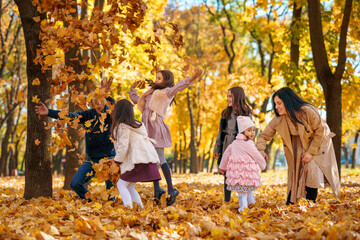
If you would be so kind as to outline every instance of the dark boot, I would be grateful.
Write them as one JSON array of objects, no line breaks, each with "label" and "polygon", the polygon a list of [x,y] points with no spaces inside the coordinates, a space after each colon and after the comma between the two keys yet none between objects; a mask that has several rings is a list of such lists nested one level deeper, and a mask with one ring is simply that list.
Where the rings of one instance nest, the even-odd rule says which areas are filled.
[{"label": "dark boot", "polygon": [[316,200],[318,191],[318,188],[311,188],[306,186],[305,188],[306,194],[306,199],[309,200],[313,201],[315,204]]},{"label": "dark boot", "polygon": [[227,180],[226,175],[224,175],[224,192],[225,202],[229,202],[231,199],[231,190],[230,192],[227,188],[226,180],[226,178]]}]

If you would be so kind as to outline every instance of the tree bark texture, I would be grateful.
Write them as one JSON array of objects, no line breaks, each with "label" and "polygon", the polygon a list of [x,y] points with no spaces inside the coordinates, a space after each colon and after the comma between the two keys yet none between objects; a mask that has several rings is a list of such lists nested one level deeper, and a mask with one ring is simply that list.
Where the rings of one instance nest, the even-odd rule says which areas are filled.
[{"label": "tree bark texture", "polygon": [[[41,44],[39,37],[40,29],[40,22],[35,22],[33,17],[40,16],[41,20],[46,18],[46,14],[40,14],[32,4],[32,0],[15,0],[18,7],[23,28],[25,40],[27,59],[28,93],[27,100],[28,104],[27,123],[27,135],[25,163],[25,188],[24,195],[25,199],[29,199],[39,197],[52,197],[52,190],[51,157],[48,149],[50,141],[50,130],[45,130],[43,121],[48,125],[48,117],[44,116],[39,119],[35,112],[35,105],[37,104],[32,102],[32,98],[36,96],[43,102],[50,98],[50,88],[51,70],[42,71],[41,66],[34,63],[33,60],[36,56],[37,50]],[[35,78],[39,78],[40,82],[39,86],[35,86],[31,84]],[[40,141],[39,145],[34,144],[36,139]]]}]

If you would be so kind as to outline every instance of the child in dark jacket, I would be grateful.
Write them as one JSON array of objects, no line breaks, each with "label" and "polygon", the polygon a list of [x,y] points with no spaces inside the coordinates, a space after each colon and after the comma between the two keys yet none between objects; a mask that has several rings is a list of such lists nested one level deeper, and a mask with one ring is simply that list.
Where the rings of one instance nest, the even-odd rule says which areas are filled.
[{"label": "child in dark jacket", "polygon": [[[81,199],[86,199],[90,202],[92,200],[84,196],[90,191],[83,185],[92,179],[94,175],[93,163],[99,163],[100,159],[107,157],[112,159],[115,155],[114,145],[110,139],[111,118],[108,112],[109,106],[105,104],[107,99],[112,105],[114,102],[114,98],[108,97],[102,100],[94,99],[93,102],[94,107],[85,111],[80,111],[72,113],[68,113],[67,117],[73,119],[79,118],[79,123],[84,124],[86,132],[85,136],[86,140],[86,148],[87,160],[79,168],[75,174],[70,184],[71,188],[76,192]],[[59,112],[61,111],[49,109],[41,102],[35,108],[36,114],[48,116],[52,118],[60,119]],[[106,117],[103,126],[100,120],[101,113],[106,113]],[[110,189],[113,185],[111,181],[107,179],[106,184],[106,189]],[[111,79],[106,86],[109,88],[111,84]],[[85,123],[90,123],[89,125]]]}]

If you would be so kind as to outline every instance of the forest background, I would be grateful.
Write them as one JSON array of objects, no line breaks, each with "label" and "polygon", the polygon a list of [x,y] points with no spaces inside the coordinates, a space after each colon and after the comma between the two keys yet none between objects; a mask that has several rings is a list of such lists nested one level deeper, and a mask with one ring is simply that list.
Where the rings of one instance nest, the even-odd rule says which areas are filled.
[{"label": "forest background", "polygon": [[[170,69],[174,73],[176,82],[191,75],[198,68],[203,69],[205,74],[188,89],[176,95],[176,103],[171,106],[166,122],[170,127],[174,147],[167,149],[167,155],[174,172],[183,173],[213,172],[218,170],[213,155],[221,112],[227,106],[226,94],[229,87],[242,86],[251,105],[256,125],[261,132],[273,115],[270,99],[272,92],[284,86],[289,86],[306,101],[318,108],[336,136],[334,140],[338,162],[354,168],[359,159],[357,151],[360,121],[359,72],[359,1],[281,1],[211,0],[181,2],[152,0],[112,1],[20,1],[0,0],[1,15],[0,110],[1,143],[0,172],[2,176],[25,174],[25,197],[52,196],[52,173],[65,174],[64,188],[69,190],[69,184],[77,166],[84,158],[84,129],[75,121],[65,120],[51,121],[45,117],[36,116],[34,108],[38,101],[43,101],[51,108],[62,110],[63,114],[89,108],[91,99],[105,96],[99,87],[101,79],[115,78],[110,94],[114,99],[129,98],[127,93],[133,80],[155,79],[155,72],[159,69]],[[267,153],[271,156],[267,169],[285,165],[281,140],[278,136],[268,144]],[[137,109],[137,120],[141,114]]]}]

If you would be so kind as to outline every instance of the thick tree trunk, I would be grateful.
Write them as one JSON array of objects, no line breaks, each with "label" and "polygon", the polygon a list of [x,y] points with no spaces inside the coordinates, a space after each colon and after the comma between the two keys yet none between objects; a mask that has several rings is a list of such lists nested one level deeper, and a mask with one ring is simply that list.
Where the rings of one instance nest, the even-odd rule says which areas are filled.
[{"label": "thick tree trunk", "polygon": [[[63,189],[69,190],[71,189],[70,184],[72,179],[76,172],[75,169],[79,167],[78,160],[78,156],[85,153],[85,138],[80,138],[78,135],[78,130],[82,127],[80,126],[75,129],[69,126],[68,131],[68,136],[72,143],[72,146],[66,146],[66,153],[65,157],[66,161],[65,172],[65,179]],[[79,75],[85,69],[80,65],[81,57],[79,46],[78,44],[74,44],[74,47],[69,49],[65,54],[65,66],[72,68],[74,74]],[[84,91],[79,87],[83,84],[77,80],[69,83],[70,97],[71,99],[72,95],[72,90],[79,92]],[[75,102],[69,101],[69,112],[76,112],[82,109],[73,103]],[[76,10],[72,15],[76,20],[78,17],[78,13]],[[71,8],[77,9],[76,4]]]},{"label": "thick tree trunk", "polygon": [[342,128],[342,104],[341,83],[339,79],[339,81],[335,80],[336,81],[332,81],[332,86],[328,86],[324,92],[325,94],[326,109],[327,113],[326,120],[330,130],[336,134],[332,139],[334,145],[338,168],[340,175],[341,167],[341,150],[342,142],[341,144]]},{"label": "thick tree trunk", "polygon": [[[24,33],[27,57],[28,94],[27,99],[28,106],[27,121],[27,141],[26,145],[27,149],[25,159],[26,170],[25,173],[25,188],[24,195],[25,199],[29,199],[42,196],[45,197],[52,197],[52,185],[51,162],[51,157],[48,149],[50,141],[50,130],[45,130],[43,122],[45,122],[47,125],[49,121],[47,116],[43,116],[40,121],[35,113],[35,103],[32,102],[32,97],[37,96],[41,101],[45,102],[50,96],[50,87],[51,71],[46,71],[42,72],[40,65],[36,65],[33,60],[36,57],[37,49],[41,44],[41,40],[39,40],[40,26],[40,22],[35,22],[33,18],[34,17],[40,16],[41,20],[46,18],[46,14],[40,14],[33,5],[31,0],[16,0],[20,15]],[[38,86],[30,84],[37,77],[40,81],[40,85]],[[36,139],[40,141],[39,145],[34,144]]]},{"label": "thick tree trunk", "polygon": [[352,158],[351,169],[355,169],[356,154],[357,146],[358,139],[359,135],[360,129],[356,132],[354,139],[354,142],[355,146],[352,150]]},{"label": "thick tree trunk", "polygon": [[321,16],[321,5],[320,0],[308,0],[308,10],[311,44],[315,68],[318,80],[322,86],[324,90],[326,104],[327,118],[327,122],[330,128],[336,135],[333,140],[339,173],[340,176],[341,168],[341,147],[342,125],[342,114],[341,109],[342,103],[341,92],[341,80],[345,69],[346,57],[346,42],[348,27],[352,9],[352,0],[346,0],[340,33],[339,46],[339,54],[337,66],[334,75],[332,72],[328,60],[324,39]]}]

